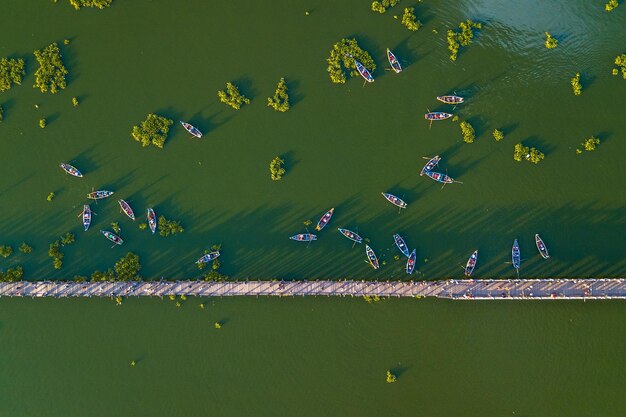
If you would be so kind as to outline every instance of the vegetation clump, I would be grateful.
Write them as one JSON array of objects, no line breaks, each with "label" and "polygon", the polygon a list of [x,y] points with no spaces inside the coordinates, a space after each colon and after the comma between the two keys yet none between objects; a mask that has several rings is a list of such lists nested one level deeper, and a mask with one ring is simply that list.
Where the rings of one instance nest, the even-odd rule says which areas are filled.
[{"label": "vegetation clump", "polygon": [[474,129],[469,122],[463,120],[460,124],[461,131],[463,136],[463,140],[467,143],[473,143],[475,139],[475,131]]},{"label": "vegetation clump", "polygon": [[397,380],[397,376],[390,371],[392,370],[387,370],[386,377],[386,382],[389,383],[395,383]]},{"label": "vegetation clump", "polygon": [[419,30],[421,28],[422,24],[416,17],[414,13],[414,8],[405,8],[404,11],[401,22],[408,30],[415,31]]},{"label": "vegetation clump", "polygon": [[42,50],[35,50],[34,54],[38,62],[39,66],[35,73],[35,83],[34,88],[39,88],[42,93],[49,91],[54,94],[60,89],[65,89],[66,85],[65,75],[69,74],[62,61],[60,51],[56,43],[52,43]]},{"label": "vegetation clump", "polygon": [[89,7],[101,9],[104,9],[110,6],[113,0],[69,0],[70,4],[77,10],[80,10],[81,7]]},{"label": "vegetation clump", "polygon": [[19,250],[19,251],[26,254],[31,253],[32,253],[33,250],[32,246],[28,245],[26,242],[24,242],[20,245]]},{"label": "vegetation clump", "polygon": [[607,12],[611,11],[619,6],[618,0],[609,0],[605,5],[605,9]]},{"label": "vegetation clump", "polygon": [[503,139],[504,138],[504,134],[503,131],[496,129],[493,132],[493,136],[496,141],[499,141]]},{"label": "vegetation clump", "polygon": [[556,48],[558,44],[558,40],[552,37],[550,33],[549,32],[545,32],[546,38],[545,42],[545,46],[547,49],[551,49]]},{"label": "vegetation clump", "polygon": [[141,279],[138,273],[142,267],[140,263],[140,260],[139,256],[131,252],[129,252],[124,256],[117,262],[115,263],[114,270],[116,277],[117,281],[124,281],[137,280]]},{"label": "vegetation clump", "polygon": [[40,119],[39,122],[39,127],[43,129],[44,128],[45,128],[47,124],[46,119]]},{"label": "vegetation clump", "polygon": [[13,249],[11,246],[7,245],[0,245],[0,256],[1,256],[4,258],[6,258],[13,254]]},{"label": "vegetation clump", "polygon": [[278,156],[277,156],[270,162],[269,167],[271,178],[274,181],[282,179],[282,176],[287,172],[284,168],[284,160],[282,159]]},{"label": "vegetation clump", "polygon": [[0,271],[0,281],[3,282],[14,282],[19,281],[22,279],[23,275],[23,269],[21,266],[17,266],[15,269],[11,268],[9,268],[6,272]]},{"label": "vegetation clump", "polygon": [[355,38],[349,39],[344,39],[334,44],[329,56],[327,59],[328,65],[327,70],[332,83],[342,84],[346,82],[346,71],[352,76],[359,76],[355,63],[355,59],[371,72],[375,70],[376,66],[371,56],[365,51],[360,48]]},{"label": "vegetation clump", "polygon": [[620,54],[622,55],[618,55],[615,59],[615,65],[617,65],[617,68],[612,69],[612,74],[614,75],[618,75],[620,71],[620,67],[623,79],[626,79],[626,54]]},{"label": "vegetation clump", "polygon": [[571,84],[573,91],[576,96],[580,95],[582,91],[582,86],[580,82],[580,73],[576,73],[575,77],[571,78]]},{"label": "vegetation clump", "polygon": [[450,61],[456,61],[460,46],[469,46],[472,42],[474,35],[473,29],[482,29],[482,24],[469,19],[459,24],[460,33],[452,30],[448,30],[447,35],[448,48],[450,52]]},{"label": "vegetation clump", "polygon": [[13,84],[21,85],[22,79],[25,74],[24,67],[24,59],[14,59],[0,58],[0,92],[6,91],[12,88]]},{"label": "vegetation clump", "polygon": [[159,234],[164,237],[175,234],[184,232],[184,228],[180,224],[180,222],[166,219],[165,216],[161,215],[158,220]]},{"label": "vegetation clump", "polygon": [[50,202],[54,199],[55,195],[55,193],[54,192],[50,192],[47,197],[47,201]]},{"label": "vegetation clump", "polygon": [[75,242],[75,236],[73,233],[69,232],[68,232],[62,236],[61,237],[61,244],[64,246],[71,244]]},{"label": "vegetation clump", "polygon": [[147,118],[138,126],[133,126],[132,132],[132,136],[136,141],[140,142],[143,147],[146,147],[152,144],[159,148],[163,148],[171,125],[173,124],[173,121],[165,117],[154,114],[148,114]]},{"label": "vegetation clump", "polygon": [[121,230],[121,229],[118,222],[112,222],[110,225],[113,231],[117,234],[119,234]]},{"label": "vegetation clump", "polygon": [[72,97],[72,103],[74,107],[77,107],[79,105],[79,101],[78,101],[77,97]]},{"label": "vegetation clump", "polygon": [[56,241],[52,243],[51,242],[49,249],[49,254],[48,252],[49,257],[53,258],[53,263],[54,269],[58,270],[62,268],[62,264],[63,264],[62,260],[64,256],[64,255],[60,250],[61,245],[59,240]]},{"label": "vegetation clump", "polygon": [[233,84],[227,81],[226,87],[226,91],[222,90],[218,91],[217,95],[221,102],[226,104],[236,110],[239,110],[243,104],[249,104],[250,100],[239,92],[238,88]]},{"label": "vegetation clump", "polygon": [[383,14],[388,10],[386,9],[393,7],[398,4],[400,0],[384,0],[378,1],[376,0],[372,2],[371,6],[371,10],[378,13]]},{"label": "vegetation clump", "polygon": [[[600,139],[596,137],[592,136],[592,137],[585,139],[581,144],[582,148],[586,151],[594,151],[596,148],[600,143]],[[581,154],[583,151],[579,148],[577,148],[576,151],[577,154]]]},{"label": "vegetation clump", "polygon": [[525,146],[521,143],[515,144],[513,159],[519,162],[522,158],[536,164],[545,158],[545,155],[534,147],[530,148]]},{"label": "vegetation clump", "polygon": [[287,86],[284,78],[281,78],[278,84],[275,92],[273,96],[268,98],[268,106],[269,106],[280,112],[286,112],[290,107],[289,101],[289,97],[287,93]]}]

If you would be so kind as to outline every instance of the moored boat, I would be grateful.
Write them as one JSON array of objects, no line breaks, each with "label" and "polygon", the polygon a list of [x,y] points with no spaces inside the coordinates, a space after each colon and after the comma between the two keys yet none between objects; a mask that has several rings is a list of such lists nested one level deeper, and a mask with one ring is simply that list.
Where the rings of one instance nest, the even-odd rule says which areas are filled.
[{"label": "moored boat", "polygon": [[539,252],[544,259],[548,259],[550,257],[548,251],[548,250],[545,244],[538,234],[536,234],[535,237],[536,245]]},{"label": "moored boat", "polygon": [[410,275],[413,273],[415,267],[416,261],[416,249],[414,249],[409,256],[407,260],[406,267],[406,273]]},{"label": "moored boat", "polygon": [[106,198],[114,194],[114,192],[110,191],[102,190],[98,190],[100,191],[94,191],[88,194],[87,198],[96,200]]},{"label": "moored boat", "polygon": [[199,129],[188,123],[181,121],[182,126],[186,129],[189,133],[197,138],[201,138],[202,136],[202,134]]},{"label": "moored boat", "polygon": [[65,163],[61,163],[60,166],[65,172],[73,176],[81,178],[83,177],[82,173],[76,168],[73,166],[69,164]]},{"label": "moored boat", "polygon": [[470,257],[467,262],[465,269],[465,276],[470,277],[473,272],[474,269],[477,261],[478,251],[479,250],[475,250]]},{"label": "moored boat", "polygon": [[398,73],[402,72],[402,68],[398,60],[395,55],[391,52],[389,48],[387,48],[387,54],[388,60],[393,70],[397,73]]},{"label": "moored boat", "polygon": [[393,236],[395,244],[402,253],[403,254],[407,257],[409,257],[409,250],[404,240],[400,235],[396,233]]},{"label": "moored boat", "polygon": [[153,235],[155,233],[157,225],[157,221],[155,212],[152,208],[148,208],[147,211],[147,218],[148,224]]},{"label": "moored boat", "polygon": [[129,204],[124,200],[120,199],[118,202],[122,211],[130,218],[135,221],[135,216],[133,211]]},{"label": "moored boat", "polygon": [[425,119],[428,120],[433,121],[444,120],[449,118],[453,115],[448,113],[442,112],[430,112],[425,114]]},{"label": "moored boat", "polygon": [[82,215],[82,220],[85,232],[89,229],[92,217],[92,213],[89,205],[85,203],[82,213],[79,215]]},{"label": "moored boat", "polygon": [[379,267],[379,263],[377,258],[373,250],[367,245],[365,246],[366,250],[366,254],[368,258],[368,260],[370,264],[374,269],[378,269]]},{"label": "moored boat", "polygon": [[429,177],[435,181],[445,184],[451,184],[449,183],[459,182],[445,174],[435,172],[431,171],[428,171],[424,173]]},{"label": "moored boat", "polygon": [[369,70],[362,65],[359,61],[354,58],[353,58],[358,72],[365,80],[366,81],[371,83],[375,80]]},{"label": "moored boat", "polygon": [[334,208],[332,208],[324,214],[320,219],[317,224],[315,228],[316,232],[321,230],[327,225],[331,218],[334,212]]},{"label": "moored boat", "polygon": [[446,95],[444,96],[439,96],[438,95],[437,100],[447,104],[460,104],[464,102],[464,98],[462,97],[457,96],[453,95]]},{"label": "moored boat", "polygon": [[357,243],[362,243],[363,238],[356,233],[346,229],[342,228],[338,228],[339,232],[347,238]]},{"label": "moored boat", "polygon": [[383,192],[381,193],[385,198],[385,199],[394,205],[402,209],[407,207],[407,203],[398,197],[392,194]]},{"label": "moored boat", "polygon": [[521,261],[521,254],[519,246],[517,239],[515,239],[512,248],[512,263],[514,268],[519,272]]},{"label": "moored boat", "polygon": [[307,242],[311,242],[312,241],[317,240],[317,236],[313,234],[307,233],[303,233],[305,234],[297,234],[290,237],[291,240]]},{"label": "moored boat", "polygon": [[214,251],[206,254],[199,258],[196,262],[196,264],[208,263],[220,256],[220,252],[218,251]]},{"label": "moored boat", "polygon": [[422,176],[426,173],[432,170],[438,164],[441,159],[442,158],[438,155],[434,156],[436,157],[431,158],[423,168],[420,173],[420,176]]},{"label": "moored boat", "polygon": [[112,242],[117,245],[122,245],[123,241],[123,239],[112,232],[106,231],[101,230],[101,233],[108,239]]}]

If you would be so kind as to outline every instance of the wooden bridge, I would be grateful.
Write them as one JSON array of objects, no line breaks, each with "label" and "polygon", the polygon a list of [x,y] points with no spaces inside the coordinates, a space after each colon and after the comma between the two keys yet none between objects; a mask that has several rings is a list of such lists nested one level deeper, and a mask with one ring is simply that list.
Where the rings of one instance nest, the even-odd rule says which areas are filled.
[{"label": "wooden bridge", "polygon": [[362,281],[355,280],[337,281],[320,280],[312,281],[303,280],[293,281],[228,281],[224,282],[202,281],[139,281],[117,282],[27,281],[0,283],[0,297],[48,297],[61,298],[84,297],[152,297],[181,296],[213,297],[236,296],[330,296],[353,297],[431,297],[464,300],[533,300],[556,299],[626,299],[626,279],[538,279],[536,280],[452,280],[430,281]]}]

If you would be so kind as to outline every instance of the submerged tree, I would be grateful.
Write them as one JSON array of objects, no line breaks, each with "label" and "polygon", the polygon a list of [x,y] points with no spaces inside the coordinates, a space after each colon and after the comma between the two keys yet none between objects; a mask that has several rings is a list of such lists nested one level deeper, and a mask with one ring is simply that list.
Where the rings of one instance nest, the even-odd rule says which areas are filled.
[{"label": "submerged tree", "polygon": [[400,0],[384,0],[378,1],[376,0],[372,2],[371,6],[371,10],[382,14],[386,12],[388,8],[394,7],[394,6],[398,4]]},{"label": "submerged tree", "polygon": [[551,49],[556,48],[558,44],[558,40],[552,37],[550,33],[549,32],[545,32],[546,38],[545,43],[545,47],[549,49]]},{"label": "submerged tree", "polygon": [[576,96],[580,95],[582,91],[582,86],[580,82],[580,73],[576,73],[575,78],[574,76],[571,80],[571,84],[573,91]]},{"label": "submerged tree", "polygon": [[[600,143],[600,139],[596,137],[592,136],[592,137],[585,139],[581,144],[582,148],[586,151],[594,151],[596,148]],[[582,150],[578,148],[576,151],[577,154],[581,154]]]},{"label": "submerged tree", "polygon": [[504,138],[504,134],[503,131],[496,129],[493,132],[493,136],[496,141],[499,141],[503,139]]},{"label": "submerged tree", "polygon": [[13,254],[13,249],[11,246],[7,245],[0,245],[0,256],[1,256],[4,258],[6,258]]},{"label": "submerged tree", "polygon": [[626,80],[626,54],[621,54],[616,57],[614,62],[616,66],[618,67],[613,69],[612,74],[614,75],[618,75],[621,68],[621,72],[624,80],[625,78]]},{"label": "submerged tree", "polygon": [[39,127],[42,129],[46,127],[47,125],[46,119],[40,119],[39,122]]},{"label": "submerged tree", "polygon": [[117,262],[115,264],[114,269],[117,280],[121,281],[138,280],[141,278],[138,273],[142,267],[140,263],[140,259],[139,256],[131,252],[129,252],[124,256]]},{"label": "submerged tree", "polygon": [[269,106],[280,112],[286,112],[290,107],[289,101],[289,97],[287,93],[287,86],[284,78],[281,78],[278,84],[275,92],[273,97],[268,98],[268,106]]},{"label": "submerged tree", "polygon": [[62,267],[62,260],[64,256],[64,255],[60,250],[61,244],[59,240],[56,241],[50,244],[49,249],[49,254],[48,252],[49,257],[53,258],[53,263],[54,269],[61,269]]},{"label": "submerged tree", "polygon": [[390,371],[392,370],[387,370],[386,377],[386,382],[389,383],[395,383],[397,380],[397,376]]},{"label": "submerged tree", "polygon": [[286,172],[284,168],[284,160],[283,160],[278,156],[276,156],[270,163],[269,168],[272,181],[273,180],[280,180],[282,177]]},{"label": "submerged tree", "polygon": [[607,11],[611,11],[619,6],[618,0],[609,0],[605,5],[605,10]]},{"label": "submerged tree", "polygon": [[54,94],[60,89],[65,89],[66,85],[65,75],[69,74],[62,61],[60,51],[56,43],[52,43],[42,50],[35,50],[34,54],[38,62],[39,66],[35,73],[36,82],[33,88],[39,88],[42,93],[49,91]]},{"label": "submerged tree", "polygon": [[414,8],[405,8],[404,11],[401,22],[406,28],[412,31],[416,31],[420,29],[422,25],[420,21],[416,19],[414,12]]},{"label": "submerged tree", "polygon": [[106,8],[110,6],[113,0],[69,0],[70,4],[77,10],[80,10],[81,7],[88,7],[102,9]]},{"label": "submerged tree", "polygon": [[460,46],[469,46],[472,42],[474,35],[473,29],[482,29],[482,24],[469,19],[459,24],[460,31],[456,32],[452,30],[448,30],[447,35],[448,48],[450,52],[450,60],[456,61]]},{"label": "submerged tree", "polygon": [[218,91],[217,95],[221,102],[226,104],[230,106],[234,109],[239,110],[243,104],[249,104],[250,100],[239,92],[238,88],[233,84],[227,81],[226,87],[226,91],[222,90]]},{"label": "submerged tree", "polygon": [[21,85],[22,79],[25,74],[24,67],[24,59],[14,59],[0,58],[0,92],[6,91],[12,88],[13,84]]},{"label": "submerged tree", "polygon": [[72,97],[72,103],[74,107],[77,107],[79,105],[79,101],[78,101],[77,97]]},{"label": "submerged tree", "polygon": [[375,70],[376,66],[371,56],[367,52],[360,48],[355,38],[349,39],[344,39],[334,44],[329,56],[327,59],[328,64],[327,71],[332,82],[342,84],[346,82],[346,71],[352,76],[360,75],[356,69],[355,59],[371,72]]},{"label": "submerged tree", "polygon": [[474,129],[470,123],[466,121],[462,121],[460,124],[461,131],[463,136],[463,140],[467,143],[473,143],[475,139],[475,133]]},{"label": "submerged tree", "polygon": [[173,121],[162,116],[152,114],[148,114],[147,118],[138,126],[133,126],[132,132],[132,136],[136,141],[140,142],[143,147],[146,147],[152,144],[162,149],[166,140],[169,129],[173,122]]},{"label": "submerged tree", "polygon": [[19,248],[20,252],[27,254],[27,253],[31,253],[33,250],[32,246],[29,245],[25,242],[23,242],[20,246]]},{"label": "submerged tree", "polygon": [[18,266],[14,269],[10,267],[6,272],[0,271],[0,281],[3,282],[14,282],[19,281],[22,279],[23,275],[23,270],[22,266]]},{"label": "submerged tree", "polygon": [[161,215],[158,220],[159,234],[164,237],[175,234],[184,232],[184,228],[181,226],[179,221],[167,220],[165,216]]},{"label": "submerged tree", "polygon": [[531,162],[536,164],[543,160],[545,156],[544,154],[533,147],[531,148],[525,146],[521,143],[517,143],[514,148],[514,154],[513,159],[519,162],[523,158]]}]

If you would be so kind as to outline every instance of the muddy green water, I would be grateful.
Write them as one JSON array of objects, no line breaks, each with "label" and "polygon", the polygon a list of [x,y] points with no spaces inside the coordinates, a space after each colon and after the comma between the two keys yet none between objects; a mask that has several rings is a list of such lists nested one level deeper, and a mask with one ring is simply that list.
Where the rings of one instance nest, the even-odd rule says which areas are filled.
[{"label": "muddy green water", "polygon": [[[476,277],[514,276],[508,261],[513,238],[519,238],[523,259],[521,276],[623,276],[625,269],[624,100],[626,81],[610,75],[615,56],[626,51],[626,5],[606,14],[601,1],[426,1],[415,8],[425,27],[412,35],[393,18],[408,2],[382,16],[371,12],[367,1],[254,2],[154,1],[116,1],[107,11],[73,10],[65,1],[5,0],[0,7],[0,56],[26,57],[28,74],[22,85],[0,95],[5,120],[0,126],[0,244],[30,243],[36,251],[0,260],[0,270],[23,264],[28,279],[70,277],[109,267],[128,250],[140,254],[145,278],[197,276],[194,260],[213,243],[223,243],[223,272],[238,278],[404,277],[401,262],[393,261],[392,233],[401,233],[418,252],[420,279],[462,275],[460,266],[474,249],[481,250]],[[193,299],[176,308],[170,300],[127,300],[120,308],[106,300],[0,300],[0,415],[5,416],[381,416],[623,416],[626,332],[620,302],[496,303],[396,300],[369,305],[361,300],[319,299],[210,300],[203,311]],[[353,36],[374,56],[376,82],[363,88],[360,79],[332,86],[326,73],[325,59],[334,41]],[[72,44],[60,46],[70,74],[67,89],[56,95],[43,95],[33,88],[35,66],[32,50],[68,38]],[[131,128],[152,112],[191,122],[206,133],[202,141],[192,141],[178,124],[172,128],[165,150],[142,148],[130,138]],[[153,236],[119,213],[116,198],[128,199],[141,218],[147,206],[184,224],[186,232],[170,239]],[[434,96],[454,92],[469,100],[453,112],[473,123],[479,137],[473,145],[462,143],[458,124],[447,120],[429,127],[422,117],[427,108],[444,111]],[[455,64],[448,60],[444,32],[468,17],[485,25]],[[334,230],[343,225],[367,237],[386,265],[375,272],[365,262],[363,247],[354,248]],[[331,224],[309,248],[286,238],[304,230],[303,220],[316,221],[330,207],[336,208]],[[115,190],[115,198],[91,205],[96,213],[90,232],[83,232],[77,215],[92,188]],[[441,170],[463,182],[442,188],[419,173],[426,155],[442,154]],[[218,103],[215,91],[233,80],[253,102],[238,112]],[[264,105],[281,76],[287,78],[293,109],[280,115]],[[65,248],[64,269],[53,271],[47,245],[69,230],[77,235],[76,245]],[[518,142],[537,147],[547,155],[539,166],[512,161],[513,145]],[[98,230],[119,221],[125,246],[113,250]],[[269,181],[268,163],[276,154],[285,157],[288,173],[281,182]],[[384,70],[386,47],[395,50],[406,70],[399,76]],[[400,214],[379,195],[385,190],[403,197],[410,206]],[[577,156],[574,149],[591,134],[603,140],[596,151]],[[543,262],[534,249],[533,234],[542,233],[553,259]],[[63,175],[57,164],[70,160],[86,174],[82,180]],[[584,94],[574,97],[568,80],[581,71]],[[542,46],[546,29],[561,41],[554,51]],[[507,137],[497,144],[490,135],[494,128],[504,128]],[[384,383],[386,369],[399,373],[398,384]],[[49,120],[44,131],[37,126],[40,117]],[[78,109],[71,106],[73,95],[81,100]],[[51,190],[58,196],[51,203],[45,200]]]}]

